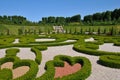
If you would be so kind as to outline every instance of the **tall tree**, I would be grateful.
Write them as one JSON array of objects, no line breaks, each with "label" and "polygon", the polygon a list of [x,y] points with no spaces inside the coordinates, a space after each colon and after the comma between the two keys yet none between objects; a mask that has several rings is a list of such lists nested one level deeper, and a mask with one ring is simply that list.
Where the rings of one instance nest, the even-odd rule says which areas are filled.
[{"label": "tall tree", "polygon": [[111,21],[111,11],[106,11],[104,17],[105,21]]},{"label": "tall tree", "polygon": [[81,17],[79,13],[78,15],[75,15],[71,17],[70,21],[73,22],[80,22],[81,21]]},{"label": "tall tree", "polygon": [[55,23],[55,17],[51,16],[49,17],[48,18],[48,23]]}]

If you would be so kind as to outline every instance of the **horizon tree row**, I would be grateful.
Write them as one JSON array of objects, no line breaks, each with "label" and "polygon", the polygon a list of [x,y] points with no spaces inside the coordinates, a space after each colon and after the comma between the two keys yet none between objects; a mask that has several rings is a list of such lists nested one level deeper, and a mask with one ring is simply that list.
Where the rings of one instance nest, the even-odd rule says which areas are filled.
[{"label": "horizon tree row", "polygon": [[103,22],[104,23],[109,22],[111,24],[115,24],[120,23],[120,8],[118,9],[116,9],[112,11],[108,11],[102,12],[100,14],[100,12],[92,14],[93,15],[88,15],[84,16],[84,17],[83,21],[87,23],[93,23],[94,24],[96,22],[100,22],[98,23]]},{"label": "horizon tree row", "polygon": [[42,17],[42,21],[39,21],[42,23],[47,24],[45,23],[50,23],[63,24],[73,22],[80,22],[81,20],[81,16],[82,15],[78,14],[76,15],[75,15],[71,17],[56,17],[52,16],[46,17]]},{"label": "horizon tree row", "polygon": [[78,25],[90,25],[88,24],[93,25],[99,25],[97,24],[102,25],[106,24],[109,25],[120,24],[120,7],[119,9],[115,9],[112,11],[108,11],[95,13],[91,15],[88,15],[84,16],[83,20],[81,19],[81,15],[79,14],[69,17],[56,17],[52,16],[46,17],[42,17],[42,20],[37,22],[33,22],[28,20],[27,19],[26,17],[14,15],[15,16],[8,16],[6,15],[0,16],[0,24],[5,24],[20,25],[38,25],[45,24],[60,25],[65,25],[71,23],[81,23]]}]

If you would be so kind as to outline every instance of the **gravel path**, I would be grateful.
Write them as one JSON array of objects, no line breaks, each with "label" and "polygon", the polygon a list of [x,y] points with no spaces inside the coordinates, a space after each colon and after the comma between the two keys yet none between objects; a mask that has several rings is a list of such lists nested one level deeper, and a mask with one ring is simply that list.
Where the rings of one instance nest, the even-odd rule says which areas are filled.
[{"label": "gravel path", "polygon": [[[116,69],[102,66],[102,65],[97,64],[97,62],[99,59],[99,57],[98,56],[94,56],[81,53],[79,53],[75,51],[72,49],[73,45],[68,45],[66,46],[62,46],[52,47],[48,47],[48,50],[42,51],[42,61],[40,66],[39,64],[39,70],[37,76],[37,77],[42,75],[45,71],[44,69],[45,65],[46,62],[50,60],[53,60],[54,56],[62,54],[62,55],[77,56],[81,56],[86,57],[91,61],[92,65],[92,73],[89,78],[85,80],[120,80],[120,69]],[[32,52],[31,52],[30,48],[19,48],[20,50],[20,52],[16,55],[22,59],[30,59],[34,60],[35,58],[35,54]],[[4,57],[5,55],[5,50],[7,49],[1,49],[0,52],[0,58]],[[111,50],[112,52],[113,48],[114,47],[110,47],[110,45],[106,46],[103,46],[105,47],[101,50],[105,49],[103,50],[106,50],[106,47],[109,47],[110,48],[109,51]],[[119,48],[118,50],[120,50]]]},{"label": "gravel path", "polygon": [[86,39],[85,38],[85,42],[94,42],[95,41],[94,38],[90,37],[92,38]]},{"label": "gravel path", "polygon": [[78,40],[65,40],[67,41],[63,41],[66,42],[76,42]]},{"label": "gravel path", "polygon": [[17,48],[21,50],[19,51],[21,52],[17,53],[18,58],[19,56],[20,58],[21,59],[28,59],[35,60],[35,56],[36,58],[35,53],[31,52],[31,48]]},{"label": "gravel path", "polygon": [[19,39],[14,39],[16,40],[12,43],[14,44],[19,43]]},{"label": "gravel path", "polygon": [[120,80],[120,75],[119,77],[120,73],[120,69],[116,69],[105,67],[101,65],[97,64],[97,60],[99,60],[99,57],[98,56],[94,56],[80,53],[77,52],[72,49],[73,45],[69,45],[65,46],[52,47],[48,47],[48,50],[44,51],[42,51],[42,61],[40,66],[39,64],[39,71],[37,75],[37,77],[40,76],[45,72],[44,67],[46,62],[53,59],[54,56],[62,54],[62,55],[77,56],[82,56],[86,57],[91,61],[92,65],[92,73],[88,79],[86,80]]},{"label": "gravel path", "polygon": [[5,57],[6,53],[5,54],[6,49],[0,49],[0,58],[1,58]]},{"label": "gravel path", "polygon": [[40,42],[47,41],[55,41],[57,39],[35,39],[36,42]]},{"label": "gravel path", "polygon": [[111,52],[120,52],[120,47],[116,46],[115,47],[113,43],[104,43],[104,44],[99,46],[99,50]]}]

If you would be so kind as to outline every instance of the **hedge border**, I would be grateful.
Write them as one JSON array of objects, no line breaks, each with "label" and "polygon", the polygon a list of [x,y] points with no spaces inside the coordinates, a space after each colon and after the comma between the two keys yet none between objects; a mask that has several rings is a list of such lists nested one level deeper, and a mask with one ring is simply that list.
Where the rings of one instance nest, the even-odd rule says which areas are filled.
[{"label": "hedge border", "polygon": [[110,55],[102,55],[104,56],[100,56],[98,63],[105,66],[113,68],[117,68],[120,69],[120,56]]},{"label": "hedge border", "polygon": [[36,63],[40,64],[42,59],[42,54],[41,53],[37,48],[33,47],[32,46],[31,51],[35,53],[36,57],[35,59]]},{"label": "hedge border", "polygon": [[[55,56],[54,59],[55,60],[48,61],[45,66],[46,72],[41,76],[35,79],[36,80],[77,80],[75,79],[80,80],[81,79],[82,80],[86,79],[91,73],[91,64],[89,60],[87,58],[83,57],[72,57],[64,55],[57,55],[59,56]],[[55,68],[53,67],[62,66],[60,67],[64,66],[64,61],[67,61],[69,64],[74,65],[72,64],[78,63],[82,64],[82,69],[75,73],[71,74],[67,76],[61,77],[63,78],[58,78],[54,79],[55,72]]]},{"label": "hedge border", "polygon": [[21,66],[29,66],[30,68],[28,72],[22,76],[19,77],[13,80],[31,80],[35,78],[38,71],[38,64],[32,60],[21,60],[17,57],[13,56],[7,56],[9,57],[0,58],[0,65],[1,65],[7,62],[13,62],[13,69],[14,69]]}]

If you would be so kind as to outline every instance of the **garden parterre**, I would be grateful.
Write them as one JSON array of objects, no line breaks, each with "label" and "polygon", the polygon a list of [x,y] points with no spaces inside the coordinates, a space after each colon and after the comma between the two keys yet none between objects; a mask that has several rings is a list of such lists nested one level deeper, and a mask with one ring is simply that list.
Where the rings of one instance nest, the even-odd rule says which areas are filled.
[{"label": "garden parterre", "polygon": [[[43,64],[42,61],[44,58],[42,53],[44,52],[41,50],[45,50],[46,51],[48,46],[60,46],[65,45],[74,44],[73,49],[81,53],[82,51],[83,55],[85,53],[90,55],[88,56],[93,55],[101,56],[104,55],[114,55],[118,57],[119,57],[120,53],[120,52],[112,52],[100,51],[96,50],[99,49],[99,45],[105,43],[114,43],[115,46],[118,42],[119,44],[119,39],[116,37],[97,36],[88,36],[73,35],[67,34],[69,35],[59,34],[55,34],[44,37],[50,39],[48,38],[56,39],[55,41],[45,42],[35,42],[35,39],[40,38],[36,36],[29,37],[31,36],[23,37],[19,37],[19,43],[15,43],[13,44],[15,37],[13,37],[10,41],[5,38],[1,41],[5,43],[3,44],[0,45],[1,50],[3,48],[9,48],[6,50],[6,54],[2,59],[1,57],[0,63],[1,63],[0,65],[4,64],[2,63],[11,62],[11,60],[14,64],[13,67],[16,66],[16,68],[20,66],[26,66],[30,67],[30,69],[27,73],[20,77],[16,78],[16,80],[18,79],[25,80],[29,79],[30,80],[34,79],[39,80],[45,80],[43,79],[50,80],[48,79],[52,80],[54,79],[55,71],[54,67],[57,66],[63,66],[63,62],[59,61],[56,61],[52,60],[55,56],[55,54],[50,60],[49,58],[52,54],[50,53],[47,57],[46,55],[46,59],[48,57],[49,60],[44,63],[45,67],[44,65],[46,71],[40,76],[36,75],[40,72],[39,71],[38,67]],[[20,50],[12,47],[27,47],[31,48],[31,50],[35,55],[36,56],[35,61],[33,60],[28,60],[24,59],[24,60],[19,59],[16,55],[19,51]],[[82,75],[86,73],[85,72],[85,70],[89,70],[87,74],[80,78],[77,77],[78,74],[78,72],[77,75],[73,75],[76,73],[71,74],[66,77],[58,78],[55,79],[58,80],[60,79],[64,80],[68,80],[72,78],[78,80],[83,79],[83,80],[87,78],[90,80],[88,76],[90,76],[91,72],[91,69],[92,65],[90,65],[89,59],[88,62],[84,64],[85,65],[89,65],[89,68],[85,68],[86,69],[82,71],[84,72],[79,73]],[[62,54],[62,57],[65,57],[65,61],[70,59],[66,57],[71,56],[73,56],[72,55],[64,53],[57,52],[59,53],[57,54],[56,55],[56,56]],[[99,64],[95,64],[98,65],[103,65],[109,67],[111,67],[110,65],[114,64],[115,65],[119,68],[119,63],[116,63],[116,64],[112,62],[105,62],[109,65]],[[91,38],[92,37],[96,40],[95,41],[85,42],[85,39]],[[8,71],[10,76],[7,78],[11,79],[11,71],[9,70],[6,70],[6,72]],[[74,42],[67,42],[67,40],[77,40]],[[0,73],[4,73],[5,71],[0,70]],[[119,59],[114,59],[114,61],[119,61]],[[0,76],[1,80],[3,78],[4,80],[4,76],[2,77],[1,77],[2,75]],[[36,69],[31,69],[33,68],[33,63],[35,68]],[[111,58],[107,61],[112,61],[110,60],[114,58]],[[77,54],[77,58],[78,57],[81,55]],[[99,62],[103,61],[103,59],[102,61],[100,57],[100,61]],[[82,65],[82,69],[84,69],[84,67]],[[1,61],[3,58],[3,62]],[[79,63],[81,64],[83,65],[83,63]],[[117,68],[115,67],[114,67],[112,68]],[[82,60],[77,60],[80,61]],[[31,76],[30,78],[28,77]],[[68,77],[69,76],[70,76],[70,78]],[[4,60],[5,58],[5,62]],[[97,63],[97,61],[95,62]],[[17,66],[15,65],[19,65]],[[18,37],[17,38],[18,40]],[[14,49],[11,49],[12,48]],[[67,55],[69,56],[66,56]]]}]

